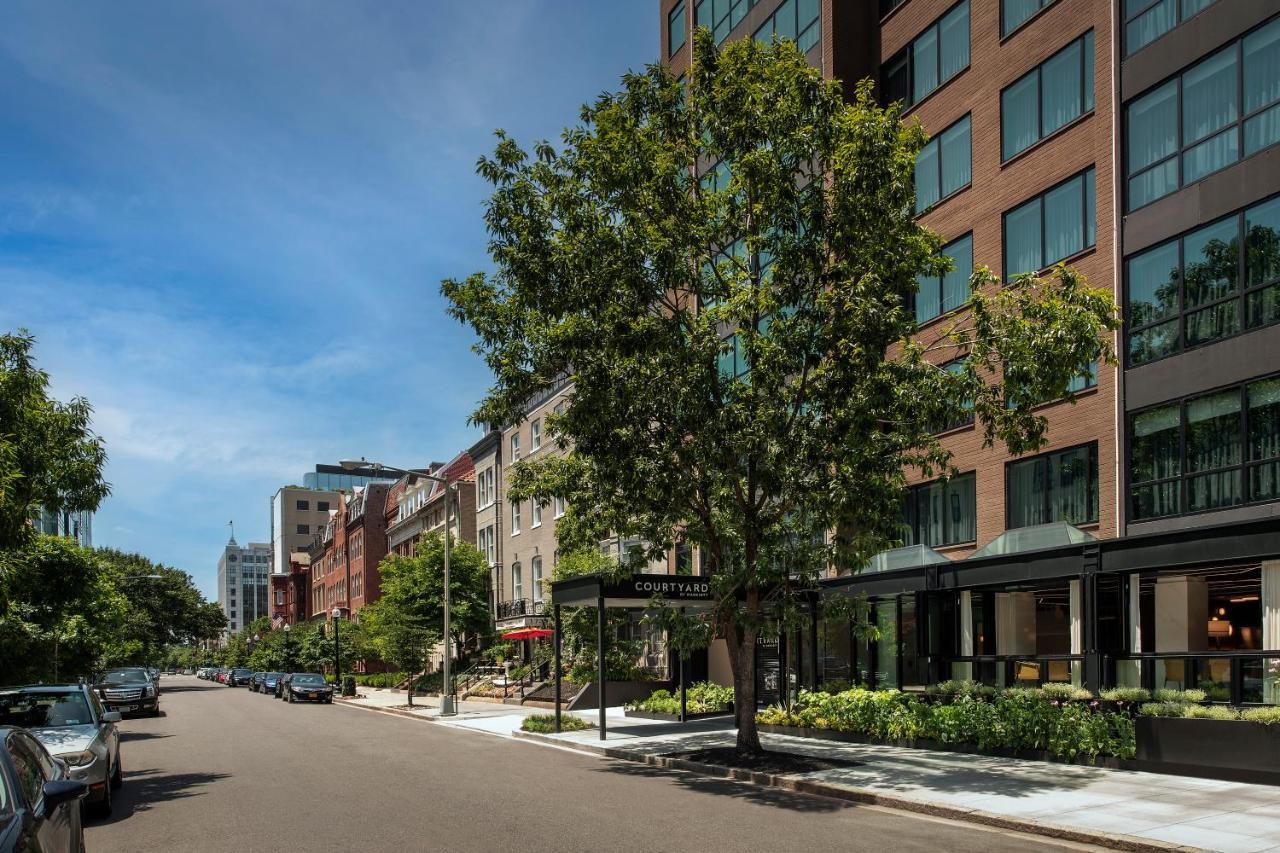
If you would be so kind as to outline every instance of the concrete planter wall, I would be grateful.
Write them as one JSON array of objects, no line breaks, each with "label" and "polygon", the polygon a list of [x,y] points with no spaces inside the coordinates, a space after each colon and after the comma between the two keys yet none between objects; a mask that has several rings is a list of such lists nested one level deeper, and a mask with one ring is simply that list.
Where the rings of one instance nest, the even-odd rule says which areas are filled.
[{"label": "concrete planter wall", "polygon": [[1135,720],[1137,728],[1137,754],[1135,763],[1139,769],[1240,781],[1280,785],[1280,725],[1263,725],[1255,722],[1151,717],[1139,717]]},{"label": "concrete planter wall", "polygon": [[[671,683],[660,681],[606,681],[606,703],[611,707],[646,698],[657,689],[671,689]],[[568,699],[568,710],[595,709],[599,707],[597,682],[589,682],[574,696]]]}]

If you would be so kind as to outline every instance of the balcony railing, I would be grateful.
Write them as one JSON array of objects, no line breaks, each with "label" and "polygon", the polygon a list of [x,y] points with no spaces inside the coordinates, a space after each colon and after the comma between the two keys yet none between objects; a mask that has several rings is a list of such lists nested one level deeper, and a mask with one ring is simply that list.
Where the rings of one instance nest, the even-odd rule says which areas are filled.
[{"label": "balcony railing", "polygon": [[541,600],[533,600],[525,598],[498,602],[497,608],[497,619],[515,618],[525,616],[542,615],[545,603]]}]

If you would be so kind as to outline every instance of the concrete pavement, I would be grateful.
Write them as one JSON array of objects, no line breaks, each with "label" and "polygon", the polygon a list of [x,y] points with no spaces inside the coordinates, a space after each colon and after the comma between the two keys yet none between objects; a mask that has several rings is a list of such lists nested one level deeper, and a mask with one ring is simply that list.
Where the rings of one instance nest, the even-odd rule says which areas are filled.
[{"label": "concrete pavement", "polygon": [[125,721],[122,759],[125,777],[112,818],[87,824],[87,849],[93,853],[180,853],[184,851],[403,850],[495,851],[770,851],[881,850],[1032,851],[1081,848],[1026,836],[591,756],[394,716],[321,705],[287,705],[271,698],[186,677],[167,677],[162,683],[164,717]]}]

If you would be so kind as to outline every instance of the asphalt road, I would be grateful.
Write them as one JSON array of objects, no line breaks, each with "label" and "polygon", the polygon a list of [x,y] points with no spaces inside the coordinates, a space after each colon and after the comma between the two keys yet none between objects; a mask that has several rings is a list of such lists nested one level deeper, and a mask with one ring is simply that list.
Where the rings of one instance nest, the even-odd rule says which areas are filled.
[{"label": "asphalt road", "polygon": [[288,705],[268,697],[181,676],[162,679],[162,717],[124,721],[122,753],[125,781],[110,819],[88,821],[86,832],[88,853],[177,853],[181,851],[520,851],[770,851],[1024,851],[1065,849],[1047,840],[616,761],[339,705]]}]

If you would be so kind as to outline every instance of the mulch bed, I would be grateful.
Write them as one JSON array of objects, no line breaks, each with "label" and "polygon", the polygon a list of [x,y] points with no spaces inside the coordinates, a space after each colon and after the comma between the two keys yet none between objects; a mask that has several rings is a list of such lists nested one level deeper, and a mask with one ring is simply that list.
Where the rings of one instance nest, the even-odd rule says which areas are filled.
[{"label": "mulch bed", "polygon": [[805,773],[861,766],[861,762],[836,758],[823,758],[784,752],[766,751],[758,755],[742,755],[733,747],[718,747],[671,754],[669,757],[718,766],[746,769],[751,771],[776,775]]}]

